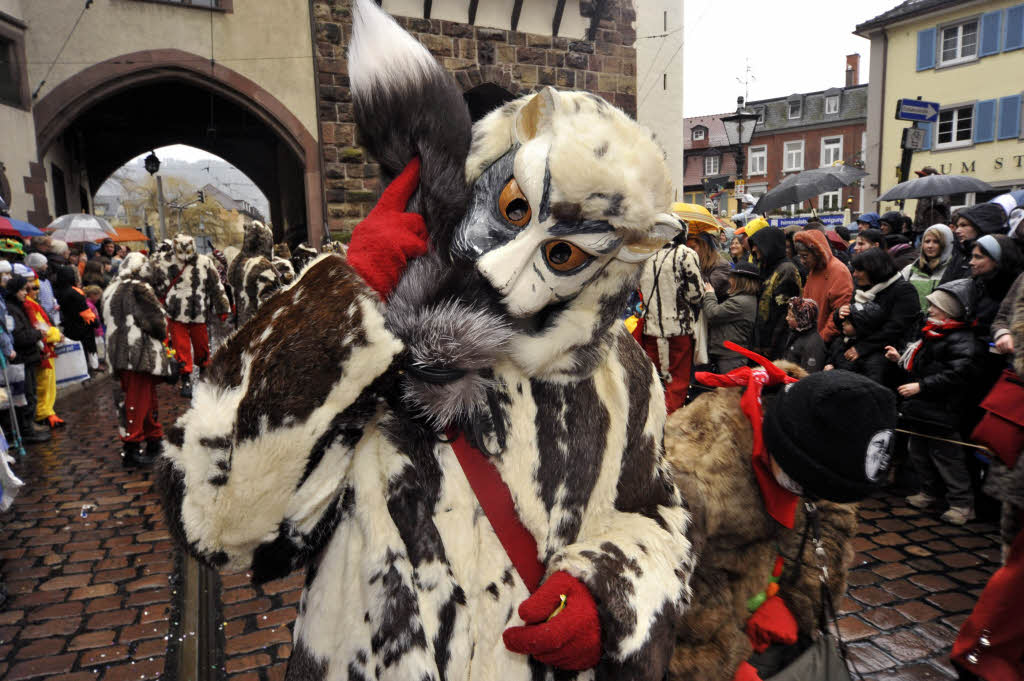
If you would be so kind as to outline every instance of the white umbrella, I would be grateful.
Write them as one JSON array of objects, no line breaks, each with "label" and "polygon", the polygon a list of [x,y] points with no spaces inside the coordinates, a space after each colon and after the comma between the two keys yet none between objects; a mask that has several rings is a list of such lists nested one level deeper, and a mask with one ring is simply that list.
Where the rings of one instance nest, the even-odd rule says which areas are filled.
[{"label": "white umbrella", "polygon": [[86,214],[68,214],[55,219],[47,228],[50,237],[70,243],[89,242],[118,235],[116,231],[110,223],[104,219],[97,216]]}]

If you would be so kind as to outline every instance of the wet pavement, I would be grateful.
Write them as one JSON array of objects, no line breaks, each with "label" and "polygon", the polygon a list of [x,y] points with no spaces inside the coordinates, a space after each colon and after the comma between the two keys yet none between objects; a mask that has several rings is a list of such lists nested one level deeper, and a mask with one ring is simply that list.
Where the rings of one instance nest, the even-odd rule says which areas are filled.
[{"label": "wet pavement", "polygon": [[[110,381],[100,381],[89,389],[59,400],[58,411],[69,423],[50,443],[33,446],[15,469],[27,483],[10,511],[0,517],[0,558],[10,597],[0,609],[0,678],[10,681],[41,679],[48,681],[121,681],[170,677],[168,644],[190,633],[179,630],[178,557],[170,542],[149,473],[121,468]],[[956,679],[947,655],[957,631],[1000,559],[995,526],[979,522],[956,528],[944,524],[933,514],[907,507],[899,497],[884,496],[862,503],[860,528],[847,596],[840,602],[840,628],[858,668],[867,681],[915,681]],[[282,681],[291,648],[291,630],[304,578],[300,573],[256,587],[246,574],[224,574],[218,604],[217,676],[235,681]],[[165,426],[180,414],[186,406],[169,385],[159,388]]]}]

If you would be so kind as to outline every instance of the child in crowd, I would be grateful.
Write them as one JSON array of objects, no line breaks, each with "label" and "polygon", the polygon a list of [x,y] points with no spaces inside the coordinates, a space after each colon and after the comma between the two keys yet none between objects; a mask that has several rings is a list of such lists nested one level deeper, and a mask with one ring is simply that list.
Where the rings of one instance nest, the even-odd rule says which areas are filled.
[{"label": "child in crowd", "polygon": [[736,263],[728,278],[729,284],[724,301],[718,303],[714,287],[711,283],[705,281],[705,292],[700,304],[706,316],[708,336],[708,355],[717,373],[726,373],[745,364],[745,357],[724,347],[724,341],[731,341],[743,347],[749,347],[757,310],[757,299],[760,287],[759,267],[751,263],[741,261]]},{"label": "child in crowd", "polygon": [[789,308],[786,318],[790,330],[782,359],[797,364],[810,373],[821,371],[825,363],[825,346],[817,330],[818,306],[814,300],[807,298],[793,297],[788,301]]},{"label": "child in crowd", "polygon": [[976,380],[984,350],[973,332],[973,291],[970,279],[958,279],[939,286],[926,298],[929,304],[928,317],[920,340],[910,344],[902,354],[893,346],[885,347],[886,359],[899,363],[909,381],[899,386],[898,393],[903,399],[900,411],[904,421],[913,424],[913,430],[932,437],[910,436],[908,446],[910,460],[921,481],[921,491],[905,499],[912,506],[923,509],[939,505],[944,500],[948,507],[940,519],[954,525],[962,525],[974,518],[973,494],[964,449],[950,440],[963,440],[955,425],[969,406],[970,384]]},{"label": "child in crowd", "polygon": [[93,331],[96,338],[96,345],[98,349],[100,358],[99,369],[103,371],[107,370],[106,358],[105,335],[105,328],[103,320],[101,316],[101,300],[103,293],[103,289],[96,285],[84,286],[82,290],[85,295],[87,305],[96,315],[98,322]]},{"label": "child in crowd", "polygon": [[862,337],[881,326],[884,321],[884,312],[878,304],[872,302],[862,303],[855,302],[850,304],[850,314],[844,319],[840,317],[840,311],[836,310],[833,314],[833,319],[837,327],[841,329],[841,334],[831,341],[826,350],[826,363],[824,370],[839,369],[862,373],[860,359],[853,361],[846,359],[845,355],[847,350],[856,344],[858,336]]},{"label": "child in crowd", "polygon": [[31,324],[42,333],[43,342],[42,360],[36,376],[37,399],[35,421],[41,424],[46,423],[51,429],[64,426],[65,422],[55,413],[54,408],[56,397],[56,377],[55,364],[56,354],[55,345],[64,339],[60,329],[52,324],[49,317],[39,302],[40,282],[31,269],[24,268],[19,273],[28,280],[28,294],[24,302],[24,308]]}]

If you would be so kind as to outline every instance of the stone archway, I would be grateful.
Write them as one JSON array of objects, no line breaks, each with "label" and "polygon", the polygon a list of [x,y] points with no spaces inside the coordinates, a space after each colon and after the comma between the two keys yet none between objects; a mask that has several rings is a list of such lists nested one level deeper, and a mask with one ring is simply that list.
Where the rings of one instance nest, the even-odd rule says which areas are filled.
[{"label": "stone archway", "polygon": [[40,159],[63,132],[92,107],[114,96],[134,88],[162,82],[185,83],[210,92],[242,108],[265,125],[294,157],[302,170],[303,178],[302,197],[293,197],[305,205],[306,232],[309,243],[319,245],[324,233],[324,219],[320,156],[317,140],[285,105],[255,82],[220,64],[211,65],[209,59],[178,49],[158,49],[127,54],[90,66],[57,86],[33,107]]}]

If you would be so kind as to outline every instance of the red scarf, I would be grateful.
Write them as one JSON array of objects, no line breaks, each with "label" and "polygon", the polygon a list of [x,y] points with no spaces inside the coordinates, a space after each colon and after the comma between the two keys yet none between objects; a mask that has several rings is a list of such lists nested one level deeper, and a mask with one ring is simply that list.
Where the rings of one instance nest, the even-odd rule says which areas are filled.
[{"label": "red scarf", "polygon": [[[47,326],[52,326],[48,315],[38,302],[26,297],[23,306],[33,328],[37,328],[36,324],[40,321],[44,322]],[[53,359],[56,358],[56,352],[52,344],[44,340],[44,347],[42,353],[41,369],[49,369],[54,368]]]},{"label": "red scarf", "polygon": [[769,454],[764,444],[762,428],[763,412],[761,393],[765,386],[793,383],[797,381],[765,358],[726,340],[723,346],[754,360],[760,366],[753,368],[744,366],[733,370],[724,375],[700,371],[695,374],[696,380],[705,385],[716,387],[747,386],[740,403],[741,409],[751,423],[753,434],[752,463],[766,510],[780,524],[789,529],[794,528],[798,496],[779,485],[772,472]]},{"label": "red scarf", "polygon": [[943,337],[952,331],[967,328],[971,328],[976,324],[973,322],[968,322],[949,319],[941,322],[929,322],[923,327],[921,340],[912,351],[907,363],[906,370],[911,371],[917,355],[927,340]]}]

